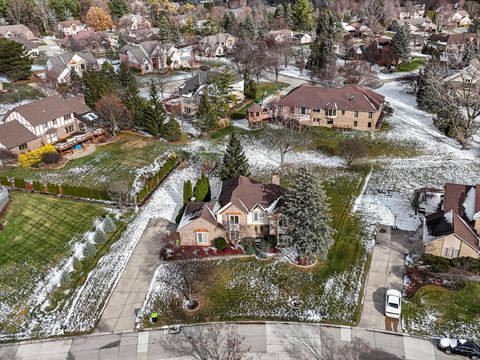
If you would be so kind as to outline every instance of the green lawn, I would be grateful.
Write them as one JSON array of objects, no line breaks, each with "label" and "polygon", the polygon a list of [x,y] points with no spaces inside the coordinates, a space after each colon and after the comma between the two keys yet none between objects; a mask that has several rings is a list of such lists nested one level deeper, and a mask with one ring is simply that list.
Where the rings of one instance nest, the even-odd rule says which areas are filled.
[{"label": "green lawn", "polygon": [[[281,258],[265,260],[248,258],[214,261],[215,271],[200,295],[201,307],[190,315],[183,311],[178,300],[169,301],[167,296],[160,296],[153,301],[155,311],[159,311],[160,325],[178,322],[196,322],[222,320],[265,320],[318,321],[353,325],[358,321],[359,313],[360,292],[364,282],[368,259],[361,240],[362,225],[358,218],[351,214],[351,207],[355,196],[359,194],[368,169],[361,168],[349,171],[324,182],[326,192],[330,199],[333,217],[332,225],[336,228],[335,243],[331,250],[327,261],[318,263],[315,267],[307,270],[293,266]],[[299,296],[304,303],[300,308],[292,308],[289,303],[292,296]]]},{"label": "green lawn", "polygon": [[[25,302],[28,298],[37,284],[48,271],[59,264],[61,260],[70,255],[72,239],[81,235],[92,228],[95,219],[105,216],[106,212],[103,206],[97,204],[56,198],[49,196],[26,193],[12,192],[11,197],[12,201],[10,207],[5,216],[1,221],[6,227],[0,232],[0,303],[11,308],[20,315],[27,310]],[[7,326],[0,321],[0,327]],[[15,317],[15,313],[10,315]]]},{"label": "green lawn", "polygon": [[19,177],[47,182],[66,184],[96,188],[103,188],[113,181],[122,180],[127,181],[130,185],[134,182],[137,170],[150,164],[169,149],[168,145],[154,138],[148,138],[129,133],[124,133],[119,135],[120,140],[114,143],[106,145],[98,146],[95,152],[82,158],[71,161],[63,168],[56,170],[48,170],[25,168],[19,168],[7,170],[0,170],[0,176]]},{"label": "green lawn", "polygon": [[384,156],[399,157],[411,157],[418,156],[420,153],[415,143],[397,140],[394,141],[384,138],[381,133],[375,133],[373,137],[370,133],[366,132],[352,131],[345,131],[324,127],[310,127],[306,133],[306,136],[311,136],[314,148],[325,153],[332,155],[340,155],[340,145],[343,140],[354,137],[359,138],[364,142],[368,158],[376,158]]},{"label": "green lawn", "polygon": [[468,282],[463,289],[456,291],[449,290],[442,287],[431,285],[420,288],[413,297],[404,301],[403,306],[403,330],[411,334],[426,336],[444,336],[465,338],[480,341],[480,333],[479,329],[480,319],[480,282]]},{"label": "green lawn", "polygon": [[398,65],[396,71],[401,72],[410,72],[415,70],[422,66],[424,62],[424,58],[415,57],[417,58],[413,58],[410,62],[403,62]]},{"label": "green lawn", "polygon": [[32,87],[27,83],[4,83],[3,85],[5,90],[13,88],[17,91],[13,93],[4,93],[0,94],[0,103],[6,103],[13,104],[23,100],[34,100],[39,99],[45,97],[42,93],[36,89]]}]

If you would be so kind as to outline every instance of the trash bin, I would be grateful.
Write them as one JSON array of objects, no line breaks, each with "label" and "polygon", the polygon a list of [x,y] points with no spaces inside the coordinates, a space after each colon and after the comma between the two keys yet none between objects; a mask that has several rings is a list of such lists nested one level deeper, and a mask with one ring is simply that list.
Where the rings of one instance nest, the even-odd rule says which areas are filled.
[{"label": "trash bin", "polygon": [[156,323],[158,320],[158,314],[157,312],[153,312],[152,314],[151,312],[151,321],[152,323]]}]

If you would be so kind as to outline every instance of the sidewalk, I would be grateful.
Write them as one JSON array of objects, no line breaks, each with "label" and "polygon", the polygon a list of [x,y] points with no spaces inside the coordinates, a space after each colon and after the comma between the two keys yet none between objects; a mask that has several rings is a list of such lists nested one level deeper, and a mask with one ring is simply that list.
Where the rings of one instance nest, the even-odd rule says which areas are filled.
[{"label": "sidewalk", "polygon": [[[406,335],[355,328],[336,326],[325,326],[314,324],[284,323],[266,322],[268,323],[244,323],[238,324],[238,331],[244,338],[243,343],[249,350],[249,358],[266,360],[297,359],[299,353],[304,353],[307,349],[305,343],[313,344],[316,349],[321,347],[320,335],[325,336],[328,341],[340,346],[351,341],[356,337],[364,339],[378,350],[384,353],[382,359],[395,360],[447,360],[451,358],[436,349],[430,341]],[[158,329],[141,332],[127,332],[119,334],[97,334],[67,339],[5,345],[0,347],[0,360],[11,360],[15,359],[34,360],[123,360],[178,359],[166,350],[165,344],[175,344],[181,339],[182,335],[176,335],[166,334],[164,330]]]},{"label": "sidewalk", "polygon": [[118,283],[109,299],[96,328],[97,333],[126,331],[134,329],[136,312],[142,306],[152,278],[154,273],[160,262],[159,254],[161,237],[169,234],[174,228],[175,225],[163,219],[151,219],[141,237]]}]

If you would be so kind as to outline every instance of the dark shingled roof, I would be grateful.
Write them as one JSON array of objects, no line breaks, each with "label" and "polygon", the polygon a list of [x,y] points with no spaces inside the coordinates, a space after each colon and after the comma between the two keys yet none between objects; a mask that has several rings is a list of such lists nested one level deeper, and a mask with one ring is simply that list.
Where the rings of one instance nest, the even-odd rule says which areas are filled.
[{"label": "dark shingled roof", "polygon": [[16,120],[14,120],[0,125],[0,144],[1,144],[8,149],[12,149],[18,146],[29,142],[37,139],[37,136],[31,132],[25,127]]},{"label": "dark shingled roof", "polygon": [[267,207],[285,193],[286,189],[278,185],[272,184],[263,184],[244,176],[240,176],[231,179],[225,180],[222,185],[222,189],[218,201],[221,207],[231,203],[240,209],[244,209],[249,210],[253,209],[255,205],[259,204],[263,207]]},{"label": "dark shingled roof", "polygon": [[185,226],[194,220],[201,218],[215,225],[219,225],[216,220],[216,219],[212,214],[214,203],[212,202],[189,202],[186,206],[179,225],[179,229]]},{"label": "dark shingled roof", "polygon": [[466,33],[450,34],[432,34],[428,39],[429,41],[446,43],[448,45],[455,45],[462,44],[466,42],[471,41],[477,38],[479,36],[475,33],[471,33],[467,32]]},{"label": "dark shingled roof", "polygon": [[302,85],[294,89],[279,101],[278,105],[293,107],[324,108],[328,108],[351,111],[374,112],[378,111],[384,103],[384,97],[370,90],[356,86],[347,86],[339,88],[325,88],[308,85]]},{"label": "dark shingled roof", "polygon": [[209,80],[211,80],[212,76],[213,76],[218,73],[214,71],[200,71],[199,73],[185,81],[185,83],[179,88],[180,95],[184,95],[189,93],[193,93],[197,91],[200,86],[207,84]]}]

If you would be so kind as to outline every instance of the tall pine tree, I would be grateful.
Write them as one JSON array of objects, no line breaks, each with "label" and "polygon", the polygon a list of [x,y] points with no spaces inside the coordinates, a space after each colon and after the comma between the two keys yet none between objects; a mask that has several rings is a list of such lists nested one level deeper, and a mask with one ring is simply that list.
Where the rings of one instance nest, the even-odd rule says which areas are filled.
[{"label": "tall pine tree", "polygon": [[129,12],[128,4],[126,0],[110,0],[108,4],[108,5],[112,19],[116,21]]},{"label": "tall pine tree", "polygon": [[304,258],[313,259],[318,256],[321,259],[326,259],[329,250],[334,242],[333,236],[335,232],[330,225],[331,221],[329,205],[326,194],[317,178],[305,169],[301,168],[292,181],[290,189],[284,197],[284,206],[282,212],[282,223],[285,233],[282,237],[282,242],[296,251],[300,259]]},{"label": "tall pine tree", "polygon": [[29,78],[31,74],[31,64],[33,63],[33,59],[29,56],[25,47],[21,44],[6,38],[0,38],[0,73],[4,73],[9,79],[15,81]]},{"label": "tall pine tree", "polygon": [[210,186],[208,177],[207,177],[202,173],[201,177],[198,179],[196,184],[195,185],[194,190],[195,200],[198,201],[209,201],[210,199]]},{"label": "tall pine tree", "polygon": [[191,199],[193,196],[193,191],[192,182],[189,180],[188,180],[184,182],[183,189],[183,203],[184,205],[188,203]]},{"label": "tall pine tree", "polygon": [[199,129],[203,132],[207,132],[211,130],[217,126],[218,118],[218,113],[210,97],[207,86],[205,87],[199,101],[198,109],[197,114],[197,125]]},{"label": "tall pine tree", "polygon": [[159,136],[163,131],[164,122],[165,118],[165,111],[159,97],[158,92],[158,88],[156,84],[152,81],[149,88],[149,97],[148,106],[144,110],[144,114],[143,125],[148,132],[155,136]]},{"label": "tall pine tree", "polygon": [[392,44],[396,54],[402,62],[409,61],[411,58],[411,53],[412,51],[410,43],[411,43],[411,37],[409,28],[407,24],[402,25],[395,34],[392,39]]},{"label": "tall pine tree", "polygon": [[249,163],[242,146],[240,140],[234,132],[230,136],[227,146],[223,159],[222,166],[220,170],[220,176],[222,180],[226,180],[232,178],[242,175],[243,176],[250,176]]},{"label": "tall pine tree", "polygon": [[164,127],[163,136],[166,140],[171,141],[178,141],[182,139],[182,131],[179,123],[172,117],[171,117]]},{"label": "tall pine tree", "polygon": [[158,20],[158,24],[157,25],[159,30],[158,35],[160,41],[164,43],[171,41],[172,37],[172,27],[169,19],[166,14],[162,14]]},{"label": "tall pine tree", "polygon": [[314,11],[313,6],[311,0],[296,0],[293,6],[292,11],[294,30],[299,31],[312,31],[314,24]]}]

